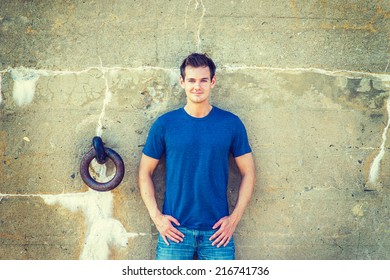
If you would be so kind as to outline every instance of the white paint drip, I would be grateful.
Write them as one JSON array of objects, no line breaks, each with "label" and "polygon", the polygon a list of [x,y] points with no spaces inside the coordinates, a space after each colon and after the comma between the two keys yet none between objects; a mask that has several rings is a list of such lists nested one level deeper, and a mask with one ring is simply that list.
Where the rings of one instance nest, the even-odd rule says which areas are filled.
[{"label": "white paint drip", "polygon": [[[84,246],[80,255],[80,260],[107,260],[110,256],[110,247],[126,247],[128,243],[128,239],[143,236],[149,236],[152,234],[131,232],[127,232],[121,222],[113,218],[113,196],[112,192],[98,192],[91,189],[83,193],[75,193],[52,195],[26,194],[0,194],[0,201],[5,197],[39,197],[43,199],[46,204],[50,205],[59,204],[72,212],[76,212],[80,211],[84,214],[87,230],[85,235]],[[111,178],[106,176],[106,166],[95,163],[93,167],[99,178],[103,181],[107,181]]]},{"label": "white paint drip", "polygon": [[[87,227],[87,231],[85,236],[84,245],[80,257],[83,260],[107,260],[110,255],[110,246],[117,247],[126,247],[129,238],[133,238],[141,236],[149,236],[152,234],[143,233],[127,232],[123,225],[117,220],[113,218],[113,196],[112,192],[98,192],[90,189],[86,192],[82,193],[75,193],[52,195],[24,194],[0,194],[0,201],[5,197],[39,197],[43,199],[46,204],[50,205],[59,204],[64,207],[73,212],[81,211],[84,215]],[[97,164],[93,167],[103,181],[108,181],[110,178],[105,175],[106,169],[105,165]]]},{"label": "white paint drip", "polygon": [[117,220],[112,217],[113,211],[113,196],[112,192],[97,192],[89,189],[86,193],[75,193],[52,195],[30,194],[0,194],[0,201],[5,197],[39,197],[43,199],[47,205],[52,205],[59,204],[64,207],[73,212],[81,211],[84,214],[87,228],[84,244],[80,257],[83,260],[108,260],[110,253],[110,246],[117,247],[126,247],[129,238],[133,238],[141,236],[150,236],[150,233],[145,233],[127,232],[123,225]]},{"label": "white paint drip", "polygon": [[113,196],[111,192],[96,192],[92,190],[89,190],[84,193],[80,193],[53,195],[41,195],[45,202],[49,205],[59,204],[73,212],[82,211],[85,217],[87,228],[84,247],[80,256],[80,259],[108,259],[110,250],[109,249],[110,245],[121,247],[126,246],[128,237],[126,231],[120,222],[112,218],[112,214]]},{"label": "white paint drip", "polygon": [[39,76],[36,71],[26,68],[19,68],[11,70],[11,75],[14,81],[13,93],[13,97],[15,101],[18,106],[23,106],[31,103],[33,99],[35,92],[36,81],[38,80]]},{"label": "white paint drip", "polygon": [[380,165],[385,153],[385,146],[387,138],[387,134],[390,124],[390,96],[387,101],[386,108],[387,108],[388,120],[386,127],[384,129],[382,136],[382,143],[380,147],[380,150],[378,154],[373,161],[370,168],[369,178],[368,180],[370,184],[375,185],[378,183],[378,179],[380,174]]},{"label": "white paint drip", "polygon": [[[206,11],[205,4],[204,6],[203,0],[195,0],[195,10],[198,10],[199,6],[200,3],[202,7],[202,14],[198,22],[199,22],[196,34],[197,38],[197,52],[201,52],[201,29],[203,21]],[[187,22],[188,10],[192,0],[189,0],[186,11],[185,16],[185,30],[187,27]]]}]

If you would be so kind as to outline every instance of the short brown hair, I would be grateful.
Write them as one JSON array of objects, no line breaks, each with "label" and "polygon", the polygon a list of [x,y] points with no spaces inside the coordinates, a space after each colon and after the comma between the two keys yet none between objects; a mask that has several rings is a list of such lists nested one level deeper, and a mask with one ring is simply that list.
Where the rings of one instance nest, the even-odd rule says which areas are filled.
[{"label": "short brown hair", "polygon": [[187,66],[196,67],[194,68],[203,67],[209,67],[211,79],[215,76],[216,68],[216,66],[212,59],[207,56],[207,54],[193,53],[184,59],[180,67],[180,73],[182,78],[184,79],[185,77],[185,69]]}]

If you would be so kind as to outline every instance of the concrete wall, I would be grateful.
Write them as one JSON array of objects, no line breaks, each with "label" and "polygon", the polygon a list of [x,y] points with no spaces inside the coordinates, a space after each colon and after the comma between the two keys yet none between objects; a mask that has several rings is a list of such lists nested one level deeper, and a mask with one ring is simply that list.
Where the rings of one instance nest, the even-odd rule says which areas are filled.
[{"label": "concrete wall", "polygon": [[[217,62],[217,84],[212,97],[213,104],[237,113],[246,125],[255,157],[258,179],[253,198],[235,234],[238,259],[390,259],[389,217],[390,153],[387,139],[389,124],[389,28],[390,2],[386,0],[292,0],[288,1],[248,0],[95,1],[10,1],[0,0],[0,15],[0,259],[154,259],[157,232],[148,215],[137,186],[137,170],[143,144],[153,120],[161,114],[184,104],[184,94],[178,83],[178,65],[187,54],[194,51],[207,52]],[[91,139],[100,133],[104,142],[122,156],[126,167],[125,179],[114,191],[102,193],[91,190],[81,180],[79,166],[82,157],[91,147]],[[237,195],[238,172],[232,161],[229,194],[232,207]],[[155,176],[160,204],[164,192],[163,163]],[[108,165],[107,172],[112,173],[114,168]]]}]

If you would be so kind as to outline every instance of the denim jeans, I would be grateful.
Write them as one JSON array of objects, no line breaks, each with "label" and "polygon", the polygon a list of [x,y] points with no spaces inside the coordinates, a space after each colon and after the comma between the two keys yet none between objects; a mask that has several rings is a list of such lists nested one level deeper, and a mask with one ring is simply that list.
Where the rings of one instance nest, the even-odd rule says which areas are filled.
[{"label": "denim jeans", "polygon": [[176,243],[168,239],[169,244],[171,245],[167,246],[159,233],[156,254],[156,260],[192,260],[196,253],[198,260],[234,260],[235,256],[234,241],[232,237],[229,243],[226,247],[221,246],[218,249],[217,246],[212,246],[212,242],[208,239],[218,230],[195,230],[182,227],[178,227],[176,228],[185,235],[182,242]]}]

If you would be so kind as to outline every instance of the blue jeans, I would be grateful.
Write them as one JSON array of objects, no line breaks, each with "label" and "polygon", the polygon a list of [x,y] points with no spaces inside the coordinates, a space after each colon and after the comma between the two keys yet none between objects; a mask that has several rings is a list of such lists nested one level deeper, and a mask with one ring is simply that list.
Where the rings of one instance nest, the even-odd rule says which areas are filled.
[{"label": "blue jeans", "polygon": [[167,246],[159,233],[156,254],[156,260],[192,260],[196,252],[199,260],[234,260],[235,256],[234,241],[232,237],[229,243],[226,247],[218,247],[210,245],[213,243],[208,239],[218,230],[195,230],[182,227],[178,227],[176,228],[185,235],[183,241],[184,242],[176,243],[168,239],[170,245]]}]

